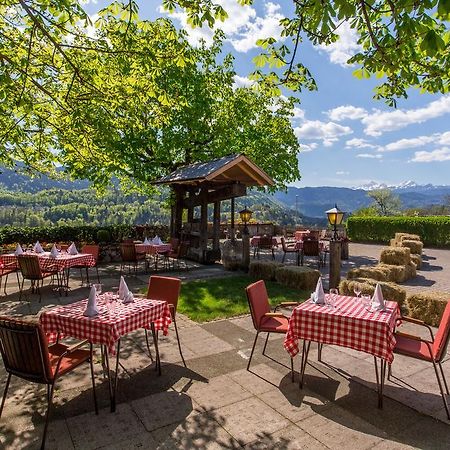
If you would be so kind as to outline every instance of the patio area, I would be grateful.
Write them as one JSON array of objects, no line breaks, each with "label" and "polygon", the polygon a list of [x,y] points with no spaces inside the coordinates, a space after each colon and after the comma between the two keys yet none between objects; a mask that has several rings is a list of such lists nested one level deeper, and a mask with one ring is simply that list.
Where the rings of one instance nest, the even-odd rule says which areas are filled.
[{"label": "patio area", "polygon": [[[450,430],[431,364],[396,355],[393,368],[394,379],[386,384],[384,410],[377,409],[377,395],[372,356],[344,348],[324,346],[323,363],[317,362],[317,349],[312,347],[303,390],[298,389],[299,357],[295,358],[296,383],[291,383],[288,354],[282,346],[283,336],[271,337],[267,351],[271,358],[261,356],[263,338],[259,341],[249,373],[246,368],[255,334],[250,315],[198,325],[182,315],[177,318],[187,369],[182,366],[172,325],[168,337],[160,337],[162,375],[158,376],[147,353],[143,329],[123,337],[117,411],[110,413],[108,384],[102,375],[99,350],[96,355],[96,383],[100,411],[97,417],[93,409],[89,368],[82,366],[58,381],[46,448],[82,449],[177,448],[223,449],[374,448],[450,448]],[[0,423],[0,441],[6,449],[39,448],[45,408],[45,389],[13,378]],[[38,304],[36,295],[18,302],[16,282],[8,285],[9,296],[0,298],[0,314],[36,314],[43,308],[87,298],[88,289],[80,286],[80,280],[74,277],[68,297],[59,297],[44,287],[42,304]],[[426,263],[416,279],[405,287],[412,290],[422,289],[449,290],[450,250],[425,249]],[[349,261],[343,264],[343,274],[352,266],[376,262],[381,246],[351,244]],[[218,264],[175,273],[183,279],[234,276],[234,272],[225,272]],[[105,290],[118,288],[119,275],[115,265],[100,266],[100,276]],[[125,277],[130,288],[136,292],[147,285],[148,273]],[[450,361],[448,355],[443,365],[446,374],[450,373]],[[0,381],[2,388],[7,375],[1,365]],[[325,280],[328,270],[322,269]]]}]

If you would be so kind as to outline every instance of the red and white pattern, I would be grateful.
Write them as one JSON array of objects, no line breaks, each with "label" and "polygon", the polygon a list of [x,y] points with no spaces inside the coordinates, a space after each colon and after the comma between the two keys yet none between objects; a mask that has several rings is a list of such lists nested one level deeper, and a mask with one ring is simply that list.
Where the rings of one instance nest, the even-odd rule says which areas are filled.
[{"label": "red and white pattern", "polygon": [[393,350],[395,343],[394,331],[397,319],[401,317],[397,302],[386,301],[386,310],[369,312],[358,298],[338,295],[335,308],[330,309],[325,305],[317,305],[308,300],[294,309],[289,322],[289,328],[283,345],[293,358],[299,352],[298,343],[300,339],[351,348],[368,353],[392,363],[393,359]]},{"label": "red and white pattern", "polygon": [[169,244],[135,244],[136,252],[139,253],[144,253],[153,255],[161,253],[170,252],[171,250],[171,245]]},{"label": "red and white pattern", "polygon": [[[48,268],[56,265],[59,271],[76,266],[86,266],[91,267],[95,266],[95,257],[91,254],[78,253],[77,255],[71,255],[67,253],[59,253],[56,258],[50,257],[50,252],[45,252],[40,254],[32,253],[27,253],[25,254],[38,255],[40,266],[43,271],[47,271]],[[17,256],[13,253],[2,255],[2,259],[5,264],[13,262],[17,263]]]},{"label": "red and white pattern", "polygon": [[[82,340],[86,339],[95,344],[106,345],[110,353],[115,354],[115,343],[123,336],[135,330],[142,328],[150,328],[150,324],[154,322],[156,330],[162,330],[165,336],[172,319],[167,302],[136,297],[133,303],[123,304],[116,294],[107,292],[99,296],[98,301],[99,316],[87,317],[83,315],[87,304],[87,299],[51,309],[42,313],[39,321],[48,335],[49,343],[55,342],[59,332],[63,336],[69,336]],[[111,304],[109,300],[115,300]]]},{"label": "red and white pattern", "polygon": [[[261,236],[253,236],[250,240],[250,245],[253,247],[258,247],[261,239]],[[278,246],[278,241],[276,237],[272,237],[272,245],[274,246]]]}]

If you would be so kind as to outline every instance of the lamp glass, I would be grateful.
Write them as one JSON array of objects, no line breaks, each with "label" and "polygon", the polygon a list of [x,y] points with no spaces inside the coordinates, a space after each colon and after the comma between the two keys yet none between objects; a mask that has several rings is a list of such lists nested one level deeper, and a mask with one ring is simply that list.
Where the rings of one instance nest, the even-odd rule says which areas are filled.
[{"label": "lamp glass", "polygon": [[246,208],[245,209],[239,212],[240,218],[242,222],[247,223],[249,222],[252,216],[252,214],[254,213]]}]

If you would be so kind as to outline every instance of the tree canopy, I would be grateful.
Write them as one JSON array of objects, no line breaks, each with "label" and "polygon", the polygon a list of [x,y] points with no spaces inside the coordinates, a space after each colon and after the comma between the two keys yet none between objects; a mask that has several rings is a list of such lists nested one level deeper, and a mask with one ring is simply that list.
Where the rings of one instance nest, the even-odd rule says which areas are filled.
[{"label": "tree canopy", "polygon": [[271,175],[278,189],[299,178],[297,156],[299,146],[289,120],[293,110],[294,100],[275,96],[263,89],[234,87],[233,57],[220,55],[223,36],[219,31],[211,47],[193,48],[188,44],[185,33],[176,29],[168,18],[149,21],[139,20],[136,3],[130,1],[124,4],[115,2],[100,12],[100,18],[93,24],[78,3],[66,0],[7,0],[0,8],[0,163],[12,168],[18,161],[31,171],[48,172],[60,164],[71,177],[89,179],[98,187],[105,187],[113,175],[133,186],[148,187],[150,182],[184,164],[207,160],[233,153],[245,153]]},{"label": "tree canopy", "polygon": [[[302,62],[299,57],[301,45],[308,41],[315,45],[320,44],[328,45],[338,40],[340,27],[346,24],[358,35],[359,50],[347,61],[357,66],[354,75],[359,78],[369,78],[373,76],[381,80],[375,91],[375,98],[384,100],[391,105],[396,105],[396,98],[407,97],[407,90],[412,87],[431,93],[447,93],[450,89],[450,32],[449,28],[450,0],[292,0],[294,14],[281,20],[283,38],[289,38],[284,42],[278,42],[270,35],[258,42],[264,51],[254,59],[257,68],[252,77],[268,85],[275,91],[282,85],[299,92],[302,88],[315,89],[316,85],[310,70]],[[215,0],[162,0],[166,10],[172,11],[177,7],[187,9],[190,24],[198,26],[206,22],[211,26],[215,20],[223,20],[227,15]],[[237,0],[243,5],[250,5],[254,0]]]}]

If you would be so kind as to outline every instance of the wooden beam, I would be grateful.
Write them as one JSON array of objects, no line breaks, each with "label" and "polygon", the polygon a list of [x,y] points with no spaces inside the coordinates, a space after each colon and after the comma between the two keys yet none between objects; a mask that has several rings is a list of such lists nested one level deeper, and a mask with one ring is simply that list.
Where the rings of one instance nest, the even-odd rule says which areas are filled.
[{"label": "wooden beam", "polygon": [[220,247],[219,243],[220,225],[220,203],[221,202],[218,201],[214,202],[213,223],[213,249],[217,251]]},{"label": "wooden beam", "polygon": [[246,186],[241,184],[234,184],[214,190],[208,192],[206,188],[202,188],[201,193],[191,197],[184,199],[183,207],[188,209],[202,204],[202,192],[206,191],[206,199],[207,203],[214,203],[218,201],[226,200],[232,198],[244,196],[246,195]]},{"label": "wooden beam", "polygon": [[208,238],[208,207],[207,196],[208,192],[205,188],[200,193],[201,204],[200,231],[199,247],[200,253],[200,262],[204,264],[204,256],[206,252],[207,248]]},{"label": "wooden beam", "polygon": [[173,235],[178,238],[181,238],[182,222],[183,205],[184,195],[184,191],[182,188],[174,186],[175,196],[174,224]]}]

